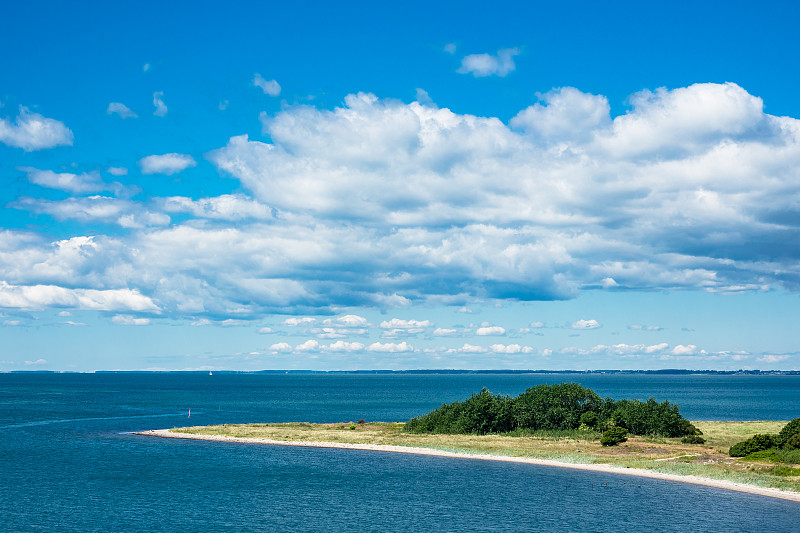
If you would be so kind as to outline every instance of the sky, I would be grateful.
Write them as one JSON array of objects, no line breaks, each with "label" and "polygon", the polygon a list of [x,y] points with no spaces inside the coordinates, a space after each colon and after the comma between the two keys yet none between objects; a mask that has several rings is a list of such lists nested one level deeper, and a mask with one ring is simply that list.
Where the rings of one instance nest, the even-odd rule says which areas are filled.
[{"label": "sky", "polygon": [[491,2],[150,2],[27,2],[4,3],[0,72],[0,370],[523,369],[800,369],[800,119],[797,7],[790,2]]}]

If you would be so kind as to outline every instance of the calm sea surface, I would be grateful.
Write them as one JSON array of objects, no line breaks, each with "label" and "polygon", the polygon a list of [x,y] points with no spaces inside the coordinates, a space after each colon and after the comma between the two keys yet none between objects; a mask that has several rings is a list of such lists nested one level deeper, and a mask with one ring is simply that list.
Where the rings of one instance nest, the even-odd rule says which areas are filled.
[{"label": "calm sea surface", "polygon": [[800,531],[800,504],[726,491],[662,481],[523,465],[357,451],[276,447],[157,439],[128,434],[133,431],[193,424],[298,421],[334,422],[359,420],[402,421],[487,387],[493,392],[516,395],[534,384],[575,381],[609,397],[668,400],[678,405],[686,418],[697,420],[787,420],[800,416],[800,376],[558,375],[317,375],[199,374],[0,374],[0,531],[621,531]]}]

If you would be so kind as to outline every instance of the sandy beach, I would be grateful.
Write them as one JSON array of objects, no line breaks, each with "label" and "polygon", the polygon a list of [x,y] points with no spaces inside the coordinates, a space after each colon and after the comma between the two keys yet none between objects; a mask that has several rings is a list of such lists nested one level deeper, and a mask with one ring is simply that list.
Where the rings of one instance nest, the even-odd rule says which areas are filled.
[{"label": "sandy beach", "polygon": [[602,464],[569,463],[553,460],[498,455],[451,452],[427,448],[386,445],[304,441],[283,441],[260,438],[245,438],[215,435],[203,435],[172,432],[167,429],[142,431],[135,434],[155,437],[271,445],[362,450],[479,460],[521,463],[542,466],[582,470],[605,473],[650,478],[692,484],[792,501],[800,503],[800,493],[793,492],[695,476],[669,474],[634,468],[625,468]]}]

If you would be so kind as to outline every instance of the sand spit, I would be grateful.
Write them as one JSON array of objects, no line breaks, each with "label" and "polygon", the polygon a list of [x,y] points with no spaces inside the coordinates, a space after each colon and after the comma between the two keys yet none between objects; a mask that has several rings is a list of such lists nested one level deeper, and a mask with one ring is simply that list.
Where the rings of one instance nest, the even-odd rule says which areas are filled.
[{"label": "sand spit", "polygon": [[386,445],[304,441],[282,441],[259,438],[245,438],[216,435],[206,435],[172,432],[166,429],[139,432],[135,434],[154,437],[270,445],[363,450],[468,459],[510,462],[552,467],[566,468],[604,473],[650,478],[705,486],[791,501],[800,502],[800,493],[733,482],[699,477],[698,476],[669,474],[634,468],[626,468],[600,464],[567,463],[554,460],[484,454],[475,454],[443,451],[427,448]]}]

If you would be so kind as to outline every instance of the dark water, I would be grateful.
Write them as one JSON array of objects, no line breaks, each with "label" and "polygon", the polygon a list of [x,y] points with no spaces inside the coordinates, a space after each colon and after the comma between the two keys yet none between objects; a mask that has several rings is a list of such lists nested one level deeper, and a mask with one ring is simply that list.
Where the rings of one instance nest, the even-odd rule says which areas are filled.
[{"label": "dark water", "polygon": [[800,416],[800,376],[440,375],[64,374],[0,374],[0,531],[605,531],[637,529],[650,531],[798,531],[800,504],[677,483],[524,465],[356,451],[274,447],[157,439],[127,434],[137,430],[219,422],[404,420],[486,387],[495,392],[514,395],[535,384],[575,381],[611,398],[670,399],[689,419],[790,419]]}]

